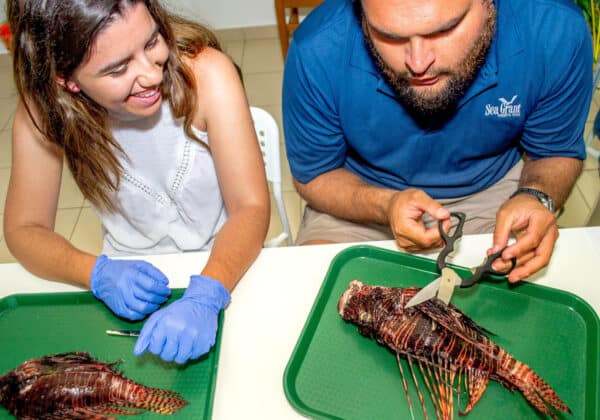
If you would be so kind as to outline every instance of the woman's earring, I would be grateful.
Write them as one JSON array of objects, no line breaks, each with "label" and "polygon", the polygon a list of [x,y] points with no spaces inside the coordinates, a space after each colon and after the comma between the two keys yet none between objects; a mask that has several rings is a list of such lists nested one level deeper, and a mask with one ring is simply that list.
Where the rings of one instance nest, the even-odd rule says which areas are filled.
[{"label": "woman's earring", "polygon": [[79,87],[76,83],[71,80],[65,80],[62,76],[61,78],[60,76],[56,78],[56,82],[61,86],[67,90],[72,93],[77,93],[81,92]]},{"label": "woman's earring", "polygon": [[75,83],[69,80],[68,80],[65,85],[66,88],[72,93],[79,93],[80,91],[80,90],[79,86]]}]

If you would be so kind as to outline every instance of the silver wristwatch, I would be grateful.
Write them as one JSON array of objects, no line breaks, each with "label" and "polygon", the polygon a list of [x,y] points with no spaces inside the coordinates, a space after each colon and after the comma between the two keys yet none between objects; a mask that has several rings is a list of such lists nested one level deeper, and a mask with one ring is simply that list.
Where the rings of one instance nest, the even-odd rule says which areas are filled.
[{"label": "silver wristwatch", "polygon": [[550,212],[554,213],[555,211],[554,203],[552,197],[541,191],[531,188],[521,187],[516,190],[510,197],[511,198],[519,194],[528,194],[533,196],[537,198]]}]

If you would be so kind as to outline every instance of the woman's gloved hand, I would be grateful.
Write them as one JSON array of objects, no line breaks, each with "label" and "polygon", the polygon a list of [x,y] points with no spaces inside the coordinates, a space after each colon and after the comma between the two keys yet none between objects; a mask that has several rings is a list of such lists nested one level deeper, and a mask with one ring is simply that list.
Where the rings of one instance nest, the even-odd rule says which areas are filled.
[{"label": "woman's gloved hand", "polygon": [[153,314],[146,322],[142,329],[134,349],[134,354],[139,355],[147,350],[154,354],[159,355],[164,361],[173,361],[182,364],[191,359],[195,359],[208,352],[214,343],[218,324],[218,316],[221,309],[225,308],[230,301],[230,294],[220,282],[203,275],[192,275],[190,281],[189,286],[182,297],[167,307]]},{"label": "woman's gloved hand", "polygon": [[118,260],[109,258],[102,254],[96,261],[91,276],[91,290],[94,296],[103,301],[116,315],[132,320],[138,320],[155,311],[170,297],[171,290],[167,287],[168,279],[159,269],[147,262],[139,260]]}]

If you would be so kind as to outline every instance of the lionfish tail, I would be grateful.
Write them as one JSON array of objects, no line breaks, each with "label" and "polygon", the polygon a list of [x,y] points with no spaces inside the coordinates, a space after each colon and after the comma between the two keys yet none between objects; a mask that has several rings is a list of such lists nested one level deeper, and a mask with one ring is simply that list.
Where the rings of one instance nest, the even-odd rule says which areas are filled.
[{"label": "lionfish tail", "polygon": [[520,390],[529,403],[542,412],[553,418],[556,418],[555,414],[548,408],[548,405],[553,408],[560,411],[571,414],[572,412],[565,402],[560,398],[552,388],[527,365],[513,358],[507,354],[507,359],[498,373]]},{"label": "lionfish tail", "polygon": [[175,414],[189,403],[177,393],[169,390],[160,389],[148,387],[139,384],[135,384],[134,389],[131,395],[130,403],[133,407],[145,409],[156,413],[165,414]]}]

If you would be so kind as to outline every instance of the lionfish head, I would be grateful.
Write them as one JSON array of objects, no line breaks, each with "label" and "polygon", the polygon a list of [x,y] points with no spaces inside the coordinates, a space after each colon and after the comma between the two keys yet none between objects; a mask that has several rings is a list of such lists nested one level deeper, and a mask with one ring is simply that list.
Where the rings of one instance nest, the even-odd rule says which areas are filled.
[{"label": "lionfish head", "polygon": [[0,375],[0,405],[7,406],[9,401],[17,396],[19,389],[18,378],[14,375],[13,370],[3,375]]},{"label": "lionfish head", "polygon": [[352,280],[349,284],[347,289],[338,301],[338,312],[344,320],[360,325],[368,325],[371,323],[372,315],[370,308],[372,301],[368,292],[373,287],[365,285],[358,280]]}]

